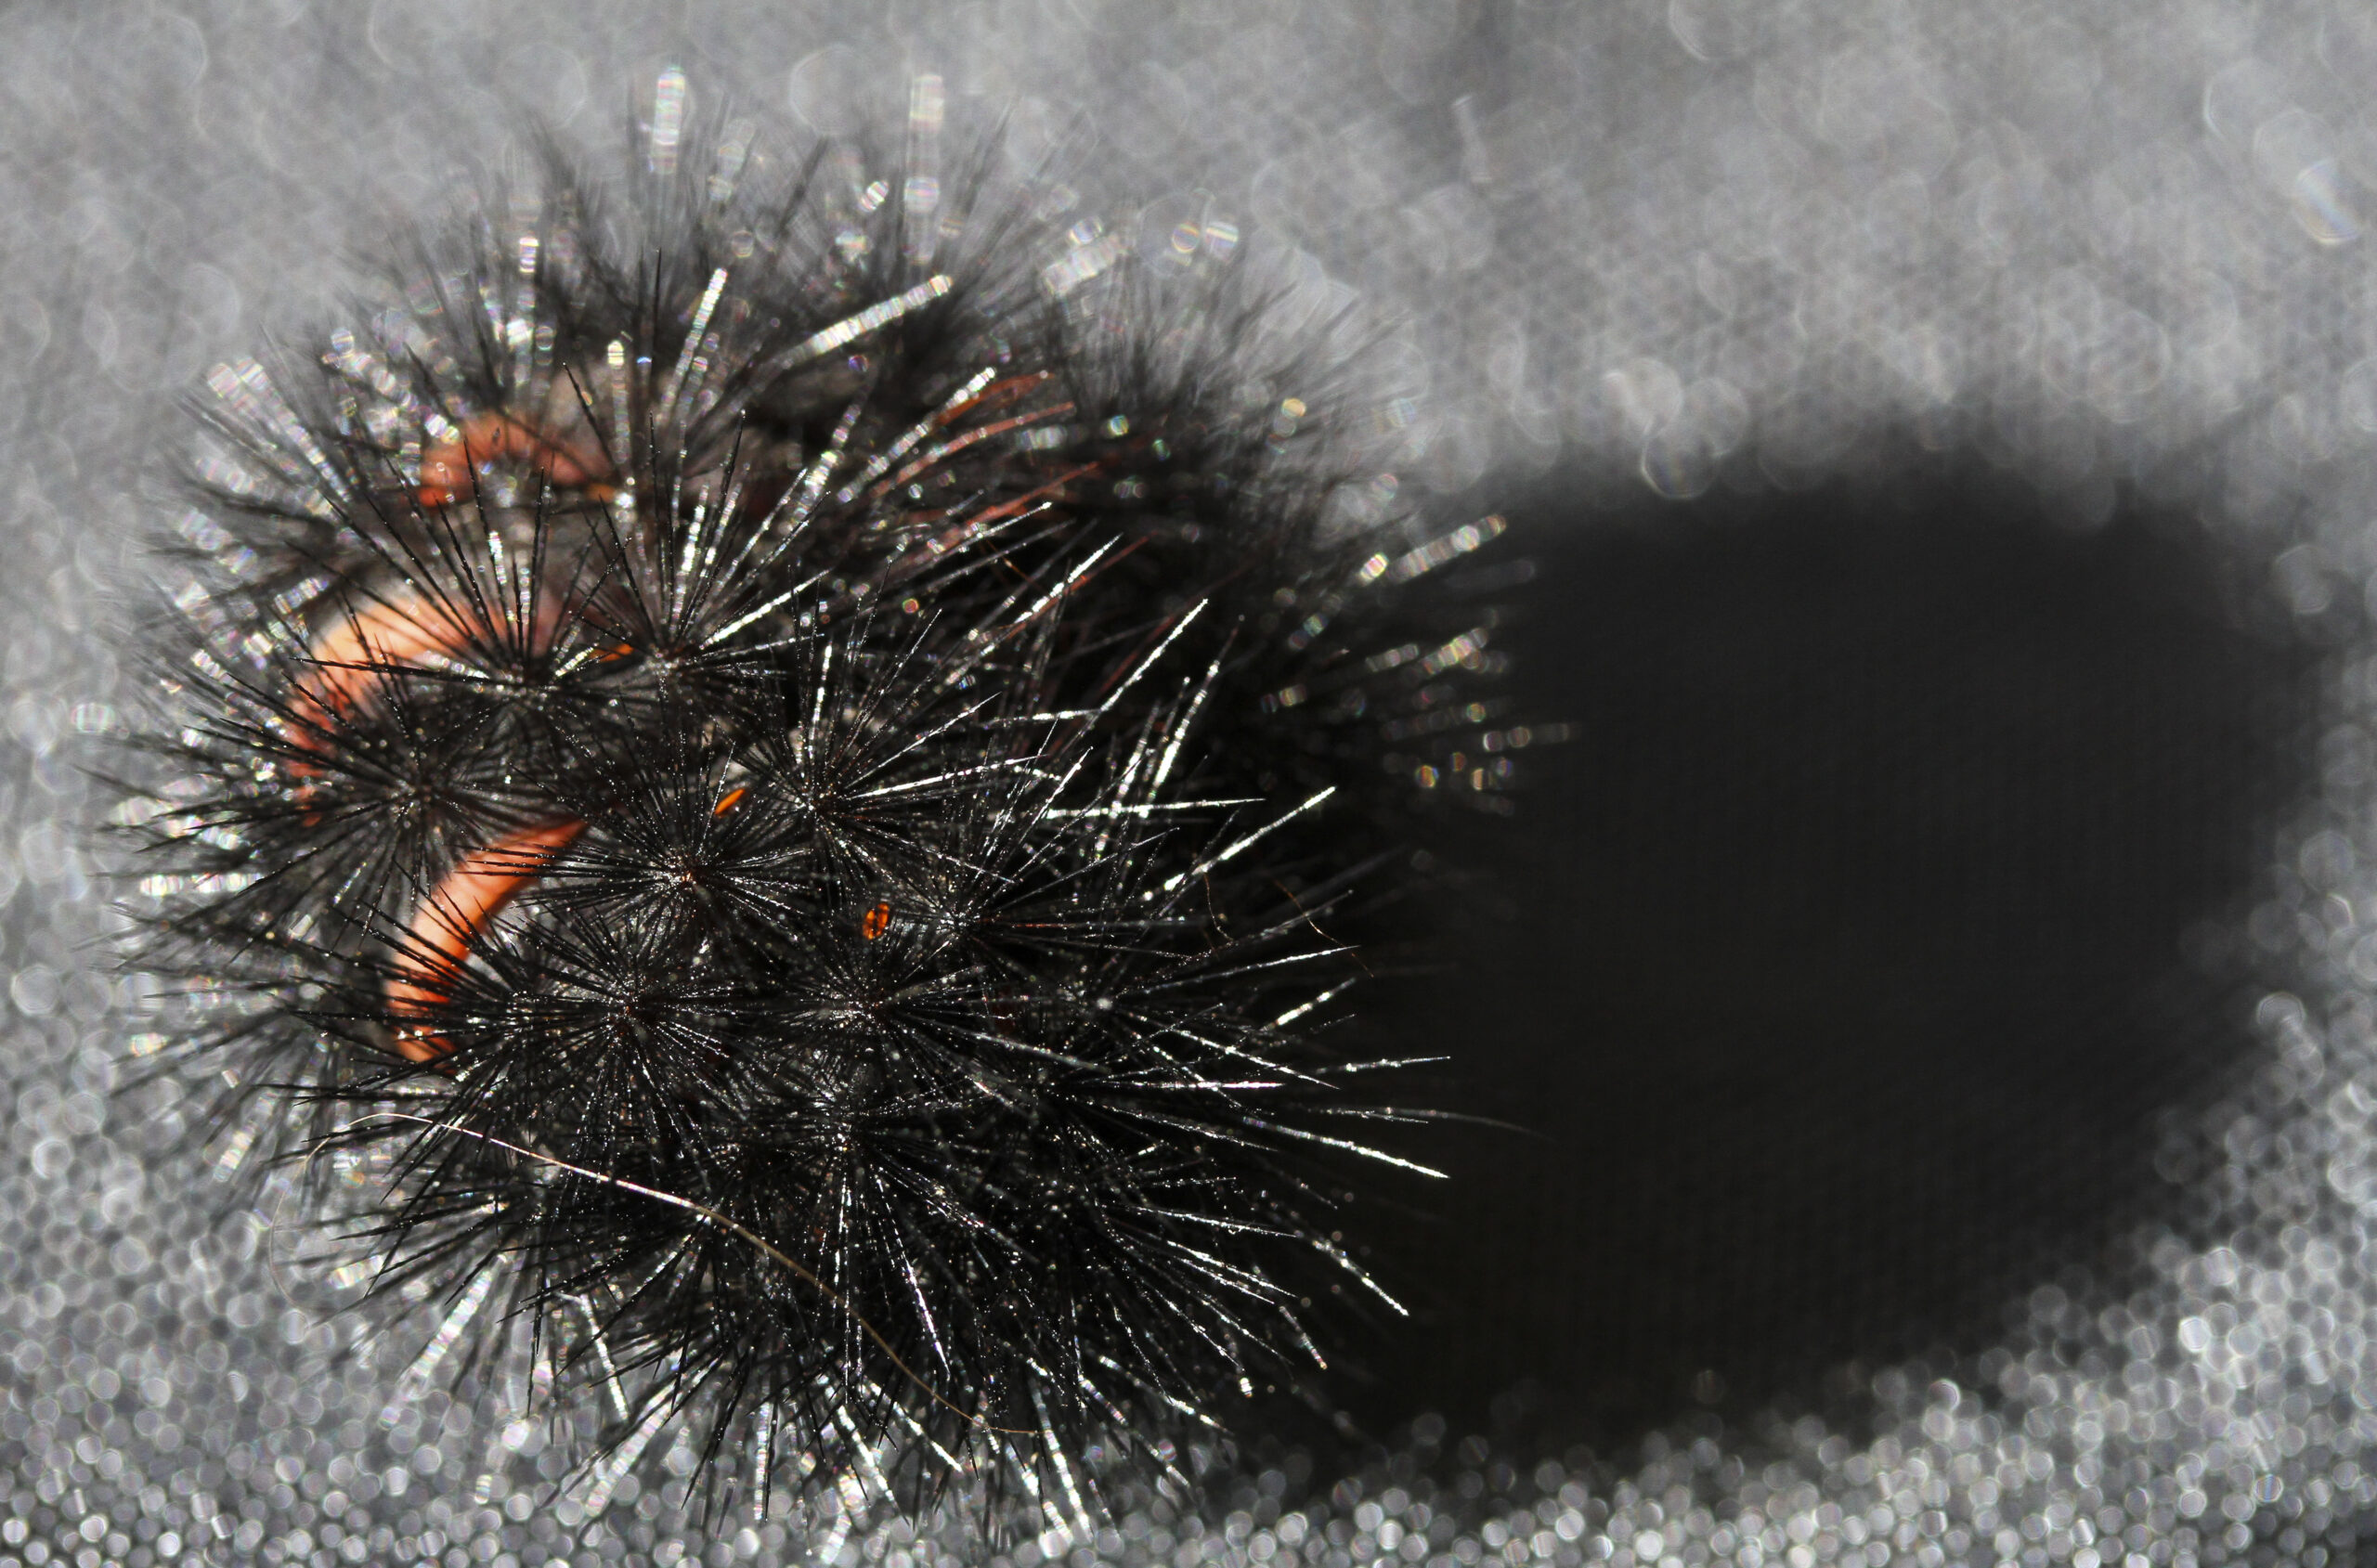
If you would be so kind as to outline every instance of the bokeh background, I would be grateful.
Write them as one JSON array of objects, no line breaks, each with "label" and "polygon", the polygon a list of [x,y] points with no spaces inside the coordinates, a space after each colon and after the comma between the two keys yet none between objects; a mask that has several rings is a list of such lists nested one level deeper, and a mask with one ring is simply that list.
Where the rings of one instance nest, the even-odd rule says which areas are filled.
[{"label": "bokeh background", "polygon": [[1352,1346],[1326,1413],[1255,1410],[1197,1499],[1140,1503],[1086,1539],[1054,1530],[1002,1556],[1156,1562],[1740,1563],[2347,1562],[2376,1530],[2377,819],[2375,585],[2377,12],[2334,4],[1402,0],[1044,0],[880,5],[253,1],[0,8],[0,1562],[972,1562],[988,1549],[859,1508],[695,1525],[678,1506],[690,1452],[665,1438],[599,1517],[552,1489],[554,1452],[500,1377],[448,1396],[404,1376],[413,1345],[339,1356],[355,1326],[286,1267],[278,1214],[226,1212],[209,1163],[174,1155],[173,1095],[115,1091],[158,1004],[108,962],[86,766],[124,707],[142,558],[183,396],[207,369],[329,309],[367,248],[504,162],[527,115],[609,153],[663,69],[682,68],[695,97],[825,132],[852,128],[927,71],[1026,148],[1076,138],[1085,198],[1134,237],[1219,220],[1395,331],[1389,369],[1415,395],[1404,493],[1448,522],[1505,511],[1520,693],[1569,742],[1532,753],[1518,818],[1438,829],[1459,893],[1398,915],[1424,939],[1377,983],[1372,1029],[1452,1056],[1440,1099],[1523,1129],[1448,1134],[1449,1184],[1366,1221],[1418,1317]]}]

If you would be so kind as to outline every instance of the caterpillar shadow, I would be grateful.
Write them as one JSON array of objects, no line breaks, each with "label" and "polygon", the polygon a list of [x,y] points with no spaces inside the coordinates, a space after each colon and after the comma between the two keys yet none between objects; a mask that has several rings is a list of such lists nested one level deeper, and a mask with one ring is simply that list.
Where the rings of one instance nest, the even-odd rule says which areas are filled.
[{"label": "caterpillar shadow", "polygon": [[2227,1084],[2252,1047],[2237,1002],[2243,973],[2186,940],[2237,914],[2267,861],[2269,819],[2303,788],[2316,640],[2250,627],[2195,527],[2129,506],[2085,536],[2049,524],[2026,491],[1965,473],[1916,483],[1592,513],[1548,493],[1512,509],[1516,542],[1540,567],[1508,636],[1525,711],[1570,724],[1574,740],[1526,755],[1532,784],[1514,824],[1438,829],[1439,848],[1478,871],[1479,888],[1428,915],[1434,970],[1376,984],[1367,1010],[1397,1048],[1451,1055],[1436,1103],[1529,1130],[1453,1129],[1426,1143],[1452,1179],[1411,1216],[1369,1215],[1380,1271],[1412,1290],[1416,1320],[1371,1344],[1336,1394],[1374,1432],[1430,1409],[1516,1444],[1620,1443],[1687,1410],[1819,1404],[1898,1355],[1981,1350],[2003,1334],[2005,1302],[2063,1271],[2121,1267],[2120,1239],[2175,1201],[2154,1169],[2157,1117]]}]

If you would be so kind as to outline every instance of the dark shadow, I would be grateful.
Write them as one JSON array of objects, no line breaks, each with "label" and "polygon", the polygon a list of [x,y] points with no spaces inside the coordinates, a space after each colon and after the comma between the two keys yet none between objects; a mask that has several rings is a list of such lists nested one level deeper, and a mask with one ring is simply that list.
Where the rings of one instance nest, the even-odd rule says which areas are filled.
[{"label": "dark shadow", "polygon": [[1336,1393],[1373,1432],[1434,1408],[1472,1431],[1498,1418],[1512,1442],[1617,1444],[1702,1402],[1731,1410],[1821,1400],[1825,1371],[1939,1347],[1977,1352],[2001,1335],[2006,1301],[2074,1265],[2099,1269],[2170,1190],[2152,1174],[2155,1113],[2224,1085],[2248,1049],[2235,981],[2181,958],[2189,926],[2237,912],[2267,859],[2268,819],[2299,788],[2312,663],[2303,647],[2242,628],[2192,527],[2127,511],[2085,538],[2046,522],[2026,491],[1985,476],[1943,475],[1883,490],[1714,499],[1613,516],[1544,499],[1514,509],[1511,543],[1539,564],[1509,636],[1526,713],[1570,724],[1575,739],[1523,757],[1533,783],[1513,822],[1440,831],[1442,847],[1483,874],[1434,941],[1441,973],[1374,985],[1366,1014],[1396,1044],[1455,1056],[1437,1103],[1525,1125],[1532,1137],[1462,1129],[1426,1141],[1454,1177],[1418,1218],[1367,1214],[1379,1268],[1418,1300],[1419,1321],[1371,1348]]}]

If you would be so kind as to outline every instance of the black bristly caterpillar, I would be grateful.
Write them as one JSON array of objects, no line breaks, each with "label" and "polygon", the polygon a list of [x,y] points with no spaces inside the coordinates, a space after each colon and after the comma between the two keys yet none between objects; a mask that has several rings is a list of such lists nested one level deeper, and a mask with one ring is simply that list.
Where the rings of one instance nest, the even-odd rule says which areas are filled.
[{"label": "black bristly caterpillar", "polygon": [[585,1473],[598,1497],[670,1421],[753,1493],[855,1485],[909,1506],[948,1489],[1075,1523],[1097,1508],[1086,1452],[1161,1454],[1163,1435],[1284,1366],[1315,1363],[1311,1300],[1370,1283],[1334,1233],[1351,1166],[1402,1163],[1362,1127],[1409,1117],[1348,1092],[1349,1062],[1322,1038],[1352,972],[1327,916],[1425,800],[1501,804],[1499,777],[1449,763],[1493,719],[1491,625],[1447,621],[1421,579],[1498,533],[1494,519],[1429,538],[1378,464],[1390,406],[1364,393],[1339,319],[1292,329],[1227,225],[1140,248],[1068,207],[1055,182],[1005,171],[997,139],[941,135],[937,84],[899,157],[832,141],[779,156],[743,124],[693,124],[668,78],[630,172],[605,183],[548,149],[533,188],[496,193],[388,268],[383,292],[313,352],[217,369],[182,522],[181,637],[160,655],[162,706],[125,819],[142,847],[141,963],[215,999],[215,1017],[172,1053],[216,1079],[222,1168],[295,1167],[387,1300],[443,1302],[442,1344],[507,1308],[590,1418]]}]

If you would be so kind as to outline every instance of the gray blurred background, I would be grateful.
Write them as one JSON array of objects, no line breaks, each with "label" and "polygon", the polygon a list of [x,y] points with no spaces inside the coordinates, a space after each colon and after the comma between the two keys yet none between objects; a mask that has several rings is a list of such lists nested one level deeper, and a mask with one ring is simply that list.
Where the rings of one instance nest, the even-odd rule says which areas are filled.
[{"label": "gray blurred background", "polygon": [[591,1523],[510,1388],[421,1393],[400,1345],[324,1368],[353,1330],[323,1297],[273,1278],[274,1214],[224,1215],[205,1164],[169,1159],[171,1095],[110,1096],[155,1004],[106,961],[82,765],[123,705],[128,612],[183,396],[209,366],[319,318],[363,248],[500,164],[526,115],[607,153],[665,67],[755,116],[845,130],[929,71],[1032,148],[1085,128],[1087,198],[1136,235],[1223,218],[1398,330],[1394,369],[1417,394],[1406,490],[1449,520],[1500,504],[1543,568],[1522,609],[1528,701],[1580,730],[1526,808],[1552,870],[1505,867],[1490,940],[1451,935],[1408,1025],[1451,1043],[1473,1100],[1544,1134],[1525,1152],[1463,1146],[1452,1197],[1395,1231],[1426,1331],[1362,1348],[1344,1395],[1357,1419],[1232,1449],[1210,1498],[1013,1552],[1138,1561],[1895,1562],[2326,1561],[2377,1507],[2372,1146],[2377,965],[2370,507],[2376,434],[2377,11],[2341,4],[1454,3],[464,4],[255,2],[0,8],[1,884],[8,1044],[0,1071],[0,1561],[950,1560],[973,1547],[851,1509],[693,1530],[667,1487],[689,1457],[667,1439]]}]

